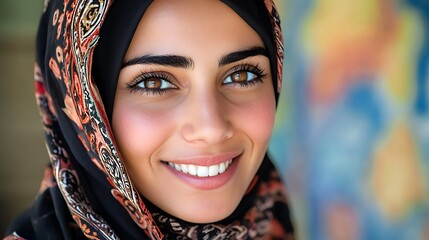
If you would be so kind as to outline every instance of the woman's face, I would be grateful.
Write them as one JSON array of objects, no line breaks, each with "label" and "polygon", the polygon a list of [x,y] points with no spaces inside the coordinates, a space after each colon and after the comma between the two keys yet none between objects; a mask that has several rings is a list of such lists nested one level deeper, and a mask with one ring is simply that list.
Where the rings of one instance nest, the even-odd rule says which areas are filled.
[{"label": "woman's face", "polygon": [[126,54],[117,85],[112,122],[114,133],[127,170],[135,187],[146,198],[169,214],[190,222],[205,223],[222,220],[234,211],[251,183],[264,157],[274,122],[275,100],[269,61],[263,42],[256,32],[231,9],[219,1],[184,0],[178,1],[159,0],[153,2],[141,20]]}]

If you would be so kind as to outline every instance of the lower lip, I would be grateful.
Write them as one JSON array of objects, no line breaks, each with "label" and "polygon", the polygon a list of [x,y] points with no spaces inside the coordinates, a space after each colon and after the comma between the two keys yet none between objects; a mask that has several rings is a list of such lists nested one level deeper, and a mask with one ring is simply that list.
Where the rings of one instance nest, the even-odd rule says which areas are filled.
[{"label": "lower lip", "polygon": [[165,164],[164,164],[166,168],[170,170],[174,175],[187,184],[197,189],[204,190],[210,190],[218,188],[226,184],[232,177],[236,171],[238,165],[238,161],[240,156],[234,158],[231,164],[228,169],[224,172],[215,176],[209,177],[200,177],[187,174],[180,172]]}]

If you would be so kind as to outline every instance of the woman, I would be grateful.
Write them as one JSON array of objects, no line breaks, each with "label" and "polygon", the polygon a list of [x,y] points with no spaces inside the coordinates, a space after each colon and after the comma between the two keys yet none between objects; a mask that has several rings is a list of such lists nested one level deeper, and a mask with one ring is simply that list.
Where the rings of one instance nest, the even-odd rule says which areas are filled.
[{"label": "woman", "polygon": [[271,1],[253,0],[203,0],[158,1],[125,0],[119,1],[52,1],[47,3],[37,36],[36,95],[43,119],[51,162],[34,206],[17,220],[10,229],[9,238],[40,239],[238,239],[292,239],[292,226],[281,180],[266,154],[268,143],[273,126],[275,107],[280,87],[283,48],[277,13]]}]

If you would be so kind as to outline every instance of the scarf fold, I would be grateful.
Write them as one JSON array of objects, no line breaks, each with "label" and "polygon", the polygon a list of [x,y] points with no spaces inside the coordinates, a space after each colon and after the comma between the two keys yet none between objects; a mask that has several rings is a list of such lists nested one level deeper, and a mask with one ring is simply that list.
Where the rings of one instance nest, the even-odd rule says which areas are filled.
[{"label": "scarf fold", "polygon": [[[107,92],[117,87],[115,78],[113,84],[104,78],[97,69],[100,65],[104,46],[112,39],[100,40],[103,31],[108,32],[115,24],[110,17],[110,11],[120,13],[122,18],[126,18],[126,10],[133,9],[136,13],[131,17],[129,30],[133,32],[150,1],[126,0],[115,1],[107,0],[47,0],[37,36],[35,75],[36,98],[42,120],[50,162],[34,205],[14,222],[9,229],[7,239],[263,239],[286,239],[292,236],[293,230],[289,214],[284,186],[274,166],[266,156],[252,184],[234,213],[222,221],[210,224],[195,224],[183,221],[167,214],[140,196],[134,188],[118,152],[109,121],[113,104],[113,95],[109,97]],[[260,6],[265,5],[262,25],[248,14],[256,14],[242,7],[249,3],[245,1],[224,1],[249,23],[261,35],[270,53],[274,83],[278,94],[281,84],[283,49],[279,19],[272,0],[252,0],[261,15]],[[125,43],[115,54],[115,59],[122,59],[130,40],[119,35]],[[112,67],[113,74],[109,77],[117,78],[120,69]],[[112,85],[108,88],[100,79]],[[100,28],[106,21],[106,28]],[[118,64],[114,60],[108,64]],[[270,24],[267,31],[266,23]]]}]

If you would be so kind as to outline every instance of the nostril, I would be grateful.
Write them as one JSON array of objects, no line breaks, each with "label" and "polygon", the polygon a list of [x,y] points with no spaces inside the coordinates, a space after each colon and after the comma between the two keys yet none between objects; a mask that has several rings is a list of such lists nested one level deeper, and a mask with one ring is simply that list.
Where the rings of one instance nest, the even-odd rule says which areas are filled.
[{"label": "nostril", "polygon": [[234,132],[232,127],[230,123],[226,121],[216,122],[212,121],[208,122],[209,121],[202,121],[194,120],[183,125],[180,131],[182,138],[188,142],[197,143],[214,144],[218,144],[232,137]]},{"label": "nostril", "polygon": [[219,95],[217,91],[208,90],[204,84],[203,88],[195,87],[193,92],[188,95],[188,97],[182,106],[181,113],[182,125],[179,126],[182,138],[188,142],[197,143],[214,144],[218,144],[232,137],[234,133],[232,124],[229,119],[232,115],[228,113],[228,108],[227,104]]}]

